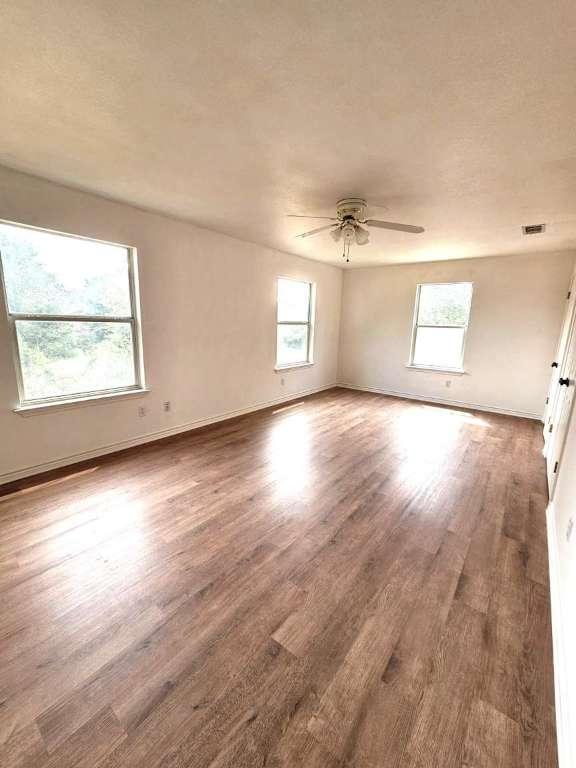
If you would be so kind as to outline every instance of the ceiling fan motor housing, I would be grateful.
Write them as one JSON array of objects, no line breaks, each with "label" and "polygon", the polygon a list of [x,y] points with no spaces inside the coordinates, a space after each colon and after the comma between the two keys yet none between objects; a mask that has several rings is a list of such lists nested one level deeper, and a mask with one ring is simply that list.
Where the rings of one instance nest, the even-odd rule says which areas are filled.
[{"label": "ceiling fan motor housing", "polygon": [[367,210],[367,204],[365,200],[360,198],[345,198],[337,202],[337,215],[339,219],[343,221],[350,220],[361,222],[365,221]]}]

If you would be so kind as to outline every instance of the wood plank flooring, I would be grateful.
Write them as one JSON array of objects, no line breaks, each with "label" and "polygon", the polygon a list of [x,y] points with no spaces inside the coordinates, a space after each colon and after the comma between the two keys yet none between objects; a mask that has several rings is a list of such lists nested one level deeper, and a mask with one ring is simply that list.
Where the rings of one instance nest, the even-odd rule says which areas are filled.
[{"label": "wood plank flooring", "polygon": [[556,768],[556,756],[545,521],[546,484],[539,423],[497,415],[462,411],[347,390],[335,390],[93,463],[0,498],[0,764],[5,768],[263,768],[530,768]]}]

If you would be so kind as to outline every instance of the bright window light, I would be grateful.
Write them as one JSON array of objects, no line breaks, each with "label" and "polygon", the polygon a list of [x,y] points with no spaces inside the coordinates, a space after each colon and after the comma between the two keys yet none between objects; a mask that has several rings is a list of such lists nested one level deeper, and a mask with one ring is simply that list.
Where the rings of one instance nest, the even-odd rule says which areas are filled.
[{"label": "bright window light", "polygon": [[415,366],[459,371],[463,370],[464,349],[472,299],[472,283],[420,284],[417,289],[414,330],[412,344],[411,364]]},{"label": "bright window light", "polygon": [[312,336],[312,284],[284,278],[279,278],[277,284],[277,354],[276,363],[277,367],[287,367],[311,362]]},{"label": "bright window light", "polygon": [[138,389],[141,385],[135,288],[135,259],[132,250],[127,247],[0,222],[0,260],[7,311],[15,347],[21,406]]}]

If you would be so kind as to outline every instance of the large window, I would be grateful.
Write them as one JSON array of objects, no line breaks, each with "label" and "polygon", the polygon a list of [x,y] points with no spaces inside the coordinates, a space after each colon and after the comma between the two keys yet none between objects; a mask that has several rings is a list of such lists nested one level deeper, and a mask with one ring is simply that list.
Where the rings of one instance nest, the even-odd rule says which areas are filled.
[{"label": "large window", "polygon": [[138,321],[136,308],[135,253],[127,247],[0,222],[0,261],[8,319],[12,332],[21,405],[31,405],[139,389],[142,385]]},{"label": "large window", "polygon": [[276,363],[277,367],[289,367],[312,362],[312,325],[313,303],[313,287],[311,283],[282,278],[279,278],[277,288],[277,356]]},{"label": "large window", "polygon": [[463,369],[464,350],[472,297],[472,283],[465,282],[461,283],[420,284],[417,289],[412,349],[410,364],[417,367],[445,369],[459,371]]}]

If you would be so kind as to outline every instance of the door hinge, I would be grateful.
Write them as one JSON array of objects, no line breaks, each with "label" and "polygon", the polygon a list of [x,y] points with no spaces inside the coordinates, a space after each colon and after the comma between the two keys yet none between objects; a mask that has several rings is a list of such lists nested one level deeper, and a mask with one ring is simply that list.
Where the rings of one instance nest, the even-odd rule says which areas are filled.
[{"label": "door hinge", "polygon": [[554,467],[553,473],[555,473],[557,472],[558,466],[559,465],[558,461],[556,461]]},{"label": "door hinge", "polygon": [[547,397],[546,400],[545,404],[547,404],[545,405],[549,404],[549,397]]},{"label": "door hinge", "polygon": [[549,428],[549,432],[550,434],[553,430],[553,424],[550,424]]},{"label": "door hinge", "polygon": [[571,296],[571,290],[570,290],[567,295],[567,300],[569,300]]}]

